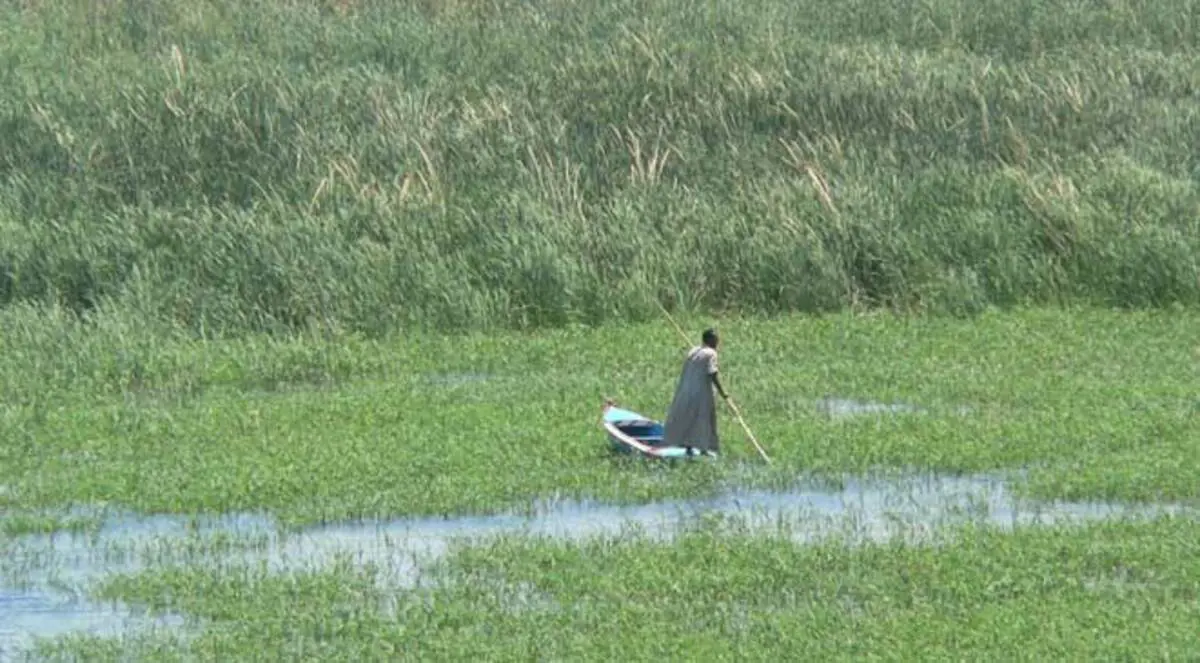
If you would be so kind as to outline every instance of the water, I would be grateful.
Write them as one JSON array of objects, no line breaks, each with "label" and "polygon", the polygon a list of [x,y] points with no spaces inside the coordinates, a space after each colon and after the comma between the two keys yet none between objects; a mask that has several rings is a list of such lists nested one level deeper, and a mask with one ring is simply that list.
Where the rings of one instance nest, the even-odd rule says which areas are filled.
[{"label": "water", "polygon": [[426,382],[436,385],[454,387],[485,382],[494,378],[491,375],[482,373],[449,373],[445,374],[436,374],[426,376]]},{"label": "water", "polygon": [[[564,500],[536,502],[532,514],[442,518],[418,518],[321,526],[297,532],[283,532],[267,515],[243,514],[188,518],[169,516],[139,517],[128,514],[107,514],[99,533],[30,535],[2,545],[7,560],[0,562],[0,655],[28,646],[34,638],[76,633],[117,635],[144,628],[178,627],[184,621],[177,616],[154,617],[138,615],[119,605],[98,604],[82,598],[90,584],[110,574],[179,565],[266,565],[277,572],[317,568],[348,557],[357,563],[373,563],[382,573],[383,582],[399,587],[419,584],[423,563],[447,552],[456,539],[508,534],[533,534],[568,539],[621,535],[632,528],[652,537],[669,537],[687,524],[712,515],[738,519],[749,527],[783,528],[799,542],[836,535],[850,542],[880,541],[899,536],[920,540],[951,524],[974,522],[999,527],[1092,521],[1123,516],[1149,516],[1183,511],[1176,505],[1127,506],[1098,502],[1024,503],[1013,496],[1003,478],[988,476],[951,477],[929,475],[894,478],[845,478],[839,488],[816,482],[802,482],[791,490],[779,492],[737,490],[712,498],[623,506]],[[26,587],[3,586],[5,576],[24,579]]]},{"label": "water", "polygon": [[0,589],[0,661],[5,661],[34,644],[34,638],[51,638],[70,635],[89,635],[105,637],[118,637],[133,633],[149,633],[155,630],[178,629],[183,627],[184,621],[181,617],[170,615],[160,617],[133,613],[124,606],[103,604],[64,594],[45,591],[17,591]]},{"label": "water", "polygon": [[[815,410],[831,418],[843,418],[873,415],[925,414],[930,411],[922,407],[906,403],[883,403],[828,396],[815,400]],[[956,406],[948,410],[959,415],[968,415],[974,413],[974,408],[967,406]]]},{"label": "water", "polygon": [[912,405],[901,403],[890,404],[870,402],[865,402],[851,399],[828,397],[817,400],[817,409],[832,417],[843,417],[870,414],[887,413],[893,414],[906,413],[921,413],[925,410]]}]

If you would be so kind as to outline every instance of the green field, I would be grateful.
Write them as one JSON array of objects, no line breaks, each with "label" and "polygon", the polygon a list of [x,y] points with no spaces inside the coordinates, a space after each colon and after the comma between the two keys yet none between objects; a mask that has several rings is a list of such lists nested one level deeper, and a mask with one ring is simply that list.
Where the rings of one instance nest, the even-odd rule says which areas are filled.
[{"label": "green field", "polygon": [[[1051,660],[1189,659],[1195,655],[1199,569],[1195,563],[1196,535],[1178,525],[1141,525],[1110,525],[1073,533],[1033,531],[1005,536],[976,531],[949,549],[886,546],[850,551],[836,544],[800,548],[773,536],[750,537],[718,528],[701,528],[668,547],[633,538],[577,545],[541,540],[505,540],[460,554],[438,571],[439,588],[394,599],[375,588],[373,574],[342,567],[325,573],[279,576],[213,567],[115,580],[103,589],[107,596],[134,597],[154,606],[182,608],[218,624],[190,647],[191,655],[208,660],[247,657],[249,652],[313,660],[391,660],[401,657],[429,660],[784,660],[959,660],[964,657]],[[139,655],[172,660],[163,641],[137,642],[127,649]],[[95,643],[97,656],[113,655],[118,648]]]},{"label": "green field", "polygon": [[[21,606],[72,593],[186,621],[160,634],[100,637],[69,629],[34,651],[36,660],[636,660],[1191,659],[1199,655],[1200,531],[1192,517],[1015,527],[897,524],[933,540],[797,542],[780,529],[713,516],[664,541],[633,532],[580,539],[515,535],[454,545],[419,571],[396,571],[406,548],[286,572],[230,560],[262,548],[253,533],[167,535],[123,548],[112,513],[167,516],[266,514],[295,537],[364,520],[445,517],[443,531],[554,499],[626,505],[713,497],[733,488],[787,492],[799,478],[837,481],[879,472],[1009,476],[1008,490],[1038,502],[1200,505],[1200,3],[1190,0],[1057,4],[1029,0],[711,3],[441,0],[409,3],[259,0],[71,2],[0,2],[0,549],[0,661],[9,639],[47,621]],[[721,410],[722,459],[668,466],[612,456],[597,423],[604,398],[661,419],[677,378],[683,344],[656,305],[667,306],[693,337],[710,324],[721,330],[723,380],[774,462],[761,461],[735,419]]]},{"label": "green field", "polygon": [[[1028,478],[1012,489],[1040,499],[1196,503],[1200,460],[1194,312],[1148,313],[1025,309],[964,319],[883,315],[722,320],[726,382],[774,462],[764,465],[730,417],[721,418],[724,459],[675,467],[610,458],[596,421],[603,396],[660,417],[678,367],[679,342],[667,323],[443,338],[414,335],[385,342],[342,340],[139,341],[108,331],[69,326],[27,358],[8,351],[0,502],[8,513],[0,544],[14,562],[0,574],[17,582],[35,572],[21,535],[58,526],[93,533],[102,521],[78,514],[46,520],[68,504],[99,504],[151,513],[273,513],[289,528],[394,516],[483,514],[527,507],[534,498],[589,498],[618,503],[710,495],[729,485],[782,489],[799,476],[915,468],[956,474],[1025,468]],[[53,645],[65,657],[85,651],[110,661],[128,654],[155,660],[274,657],[349,660],[397,655],[522,660],[526,650],[556,660],[830,657],[1007,656],[1018,644],[1032,658],[1194,655],[1200,528],[1188,519],[1018,529],[1015,533],[948,528],[941,546],[883,542],[857,546],[791,544],[769,528],[708,525],[669,543],[616,535],[581,542],[511,537],[464,548],[425,573],[433,587],[395,588],[374,581],[387,570],[356,561],[285,573],[223,561],[231,545],[255,547],[253,536],[192,540],[156,566],[168,543],[145,547],[149,567],[106,575],[88,592],[201,620],[194,633],[128,641],[73,639]],[[820,405],[828,397],[910,405],[919,410],[839,416]],[[709,319],[683,317],[682,324],[695,329]],[[101,544],[96,559],[121,558]]]},{"label": "green field", "polygon": [[279,0],[128,0],[102,3],[7,3],[0,33],[0,123],[9,137],[0,164],[0,303],[55,302],[78,312],[105,306],[210,334],[331,327],[377,335],[401,325],[453,329],[646,319],[656,298],[703,310],[827,311],[855,305],[968,314],[986,305],[1075,302],[1136,307],[1199,303],[1200,143],[1200,8],[1195,0],[1152,0],[1062,5],[1024,0],[900,2],[558,2],[344,2],[352,11]]},{"label": "green field", "polygon": [[[10,487],[5,500],[36,509],[97,500],[152,512],[243,511],[264,507],[297,525],[357,517],[488,512],[554,493],[620,499],[662,498],[712,490],[723,475],[753,466],[737,480],[777,486],[805,471],[865,471],[875,468],[928,468],[956,472],[1028,467],[1040,497],[1154,500],[1200,497],[1195,347],[1198,314],[1038,311],[986,314],[970,320],[885,316],[786,317],[772,321],[729,319],[719,326],[726,338],[722,364],[727,386],[775,463],[764,466],[734,419],[724,412],[720,423],[727,462],[680,471],[610,459],[598,421],[605,396],[651,416],[663,417],[677,375],[682,343],[668,323],[447,338],[412,336],[391,341],[158,341],[150,346],[77,327],[28,361],[5,348],[6,437],[0,481]],[[819,405],[827,397],[912,405],[923,412],[833,417]],[[700,329],[703,319],[679,318],[689,328]]]}]

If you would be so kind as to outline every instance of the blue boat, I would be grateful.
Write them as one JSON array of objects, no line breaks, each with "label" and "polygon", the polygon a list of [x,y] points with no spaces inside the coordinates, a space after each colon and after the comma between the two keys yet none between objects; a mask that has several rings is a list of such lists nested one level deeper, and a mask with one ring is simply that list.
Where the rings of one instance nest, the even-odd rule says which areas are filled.
[{"label": "blue boat", "polygon": [[601,424],[606,432],[613,450],[619,453],[666,459],[683,458],[704,456],[715,457],[716,453],[688,447],[663,445],[664,427],[662,423],[632,411],[618,407],[611,401],[605,401]]}]

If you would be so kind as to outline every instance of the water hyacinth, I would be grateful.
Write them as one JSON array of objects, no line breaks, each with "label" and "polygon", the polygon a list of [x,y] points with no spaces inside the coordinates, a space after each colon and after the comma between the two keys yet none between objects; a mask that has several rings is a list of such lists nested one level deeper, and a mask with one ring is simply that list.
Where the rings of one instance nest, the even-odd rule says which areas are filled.
[{"label": "water hyacinth", "polygon": [[[49,0],[0,6],[0,298],[0,660],[757,660],[966,659],[1185,658],[1195,653],[1198,429],[1196,307],[1200,300],[1200,54],[1196,0],[1120,0],[1099,6],[1050,6],[1037,0],[708,3],[441,0],[437,2],[164,0],[82,3]],[[612,455],[598,422],[605,397],[653,417],[664,416],[683,348],[660,303],[695,337],[708,325],[721,328],[723,379],[774,462],[763,464],[731,413],[722,412],[719,462],[655,463]]]}]

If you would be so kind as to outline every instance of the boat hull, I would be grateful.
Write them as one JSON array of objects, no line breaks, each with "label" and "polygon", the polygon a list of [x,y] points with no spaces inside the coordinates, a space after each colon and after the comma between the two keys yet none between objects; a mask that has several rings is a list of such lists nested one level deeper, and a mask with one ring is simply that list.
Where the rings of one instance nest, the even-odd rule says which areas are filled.
[{"label": "boat hull", "polygon": [[664,427],[662,423],[644,416],[636,412],[617,407],[610,402],[605,404],[601,423],[613,451],[618,453],[665,459],[695,458],[704,456],[715,457],[714,453],[687,447],[663,445]]}]

